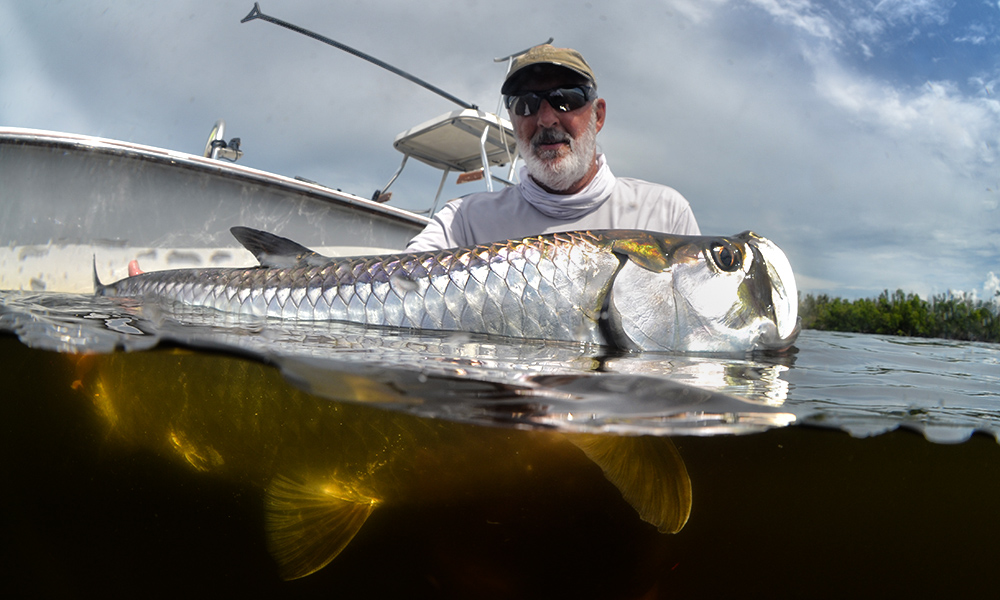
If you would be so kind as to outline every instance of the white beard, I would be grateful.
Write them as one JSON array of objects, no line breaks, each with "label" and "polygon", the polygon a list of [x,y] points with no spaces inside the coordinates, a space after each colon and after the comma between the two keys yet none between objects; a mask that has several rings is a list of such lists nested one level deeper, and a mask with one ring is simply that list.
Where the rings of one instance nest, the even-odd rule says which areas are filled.
[{"label": "white beard", "polygon": [[[562,191],[568,189],[581,180],[591,168],[596,154],[596,132],[597,111],[593,110],[588,128],[575,139],[560,129],[539,129],[530,140],[518,137],[519,148],[529,174],[538,183],[551,190]],[[537,152],[534,145],[544,137],[548,137],[569,142],[569,154],[560,158],[557,152]]]}]

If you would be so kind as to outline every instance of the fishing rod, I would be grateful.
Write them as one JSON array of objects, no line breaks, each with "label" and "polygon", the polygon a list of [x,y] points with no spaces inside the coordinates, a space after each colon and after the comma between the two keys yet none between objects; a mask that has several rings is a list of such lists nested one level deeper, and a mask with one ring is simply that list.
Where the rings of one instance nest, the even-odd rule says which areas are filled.
[{"label": "fishing rod", "polygon": [[[508,56],[495,58],[493,59],[495,63],[507,62],[509,63],[515,58],[530,51],[534,46],[528,48],[512,54]],[[555,40],[552,36],[546,41],[539,45],[545,45],[550,44]]]},{"label": "fishing rod", "polygon": [[312,38],[327,44],[370,62],[423,87],[467,109],[479,109],[476,105],[464,101],[433,85],[376,58],[329,38],[280,19],[265,14],[260,11],[259,3],[255,2],[252,10],[240,23],[245,23],[252,20],[259,19],[272,23]]}]

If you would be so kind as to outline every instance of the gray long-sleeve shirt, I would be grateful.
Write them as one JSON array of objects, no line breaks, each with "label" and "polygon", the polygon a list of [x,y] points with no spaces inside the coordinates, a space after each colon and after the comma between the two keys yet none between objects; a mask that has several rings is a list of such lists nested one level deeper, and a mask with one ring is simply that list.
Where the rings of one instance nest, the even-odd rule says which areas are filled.
[{"label": "gray long-sleeve shirt", "polygon": [[595,210],[581,217],[566,220],[547,216],[536,209],[523,199],[517,187],[513,186],[500,191],[475,193],[449,202],[437,213],[423,231],[411,240],[407,247],[407,251],[429,251],[466,246],[564,231],[608,229],[637,229],[685,235],[699,235],[700,231],[688,202],[679,192],[667,186],[636,179],[619,177],[609,198]]}]

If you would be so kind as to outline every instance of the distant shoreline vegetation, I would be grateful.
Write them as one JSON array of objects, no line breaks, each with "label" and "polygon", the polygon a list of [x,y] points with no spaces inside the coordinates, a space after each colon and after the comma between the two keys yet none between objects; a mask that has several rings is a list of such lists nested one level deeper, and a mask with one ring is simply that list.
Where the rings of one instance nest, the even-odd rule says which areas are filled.
[{"label": "distant shoreline vegetation", "polygon": [[979,300],[948,294],[938,295],[927,301],[914,294],[906,294],[901,289],[891,294],[886,289],[875,299],[861,299],[850,301],[825,295],[814,296],[810,294],[800,297],[799,310],[803,328],[821,330],[939,338],[1000,343],[1000,308],[995,302]]}]

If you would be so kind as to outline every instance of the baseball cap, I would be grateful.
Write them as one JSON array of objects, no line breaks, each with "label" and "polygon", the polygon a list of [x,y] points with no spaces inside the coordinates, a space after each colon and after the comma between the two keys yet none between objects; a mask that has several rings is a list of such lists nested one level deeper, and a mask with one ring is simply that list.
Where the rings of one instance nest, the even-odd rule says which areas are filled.
[{"label": "baseball cap", "polygon": [[514,59],[501,90],[502,94],[513,94],[532,71],[529,67],[550,64],[568,69],[588,79],[596,88],[596,79],[592,70],[581,54],[576,50],[565,48],[557,48],[547,44],[533,47]]}]

